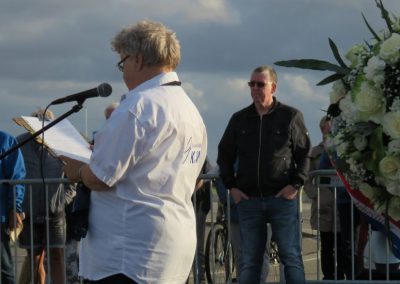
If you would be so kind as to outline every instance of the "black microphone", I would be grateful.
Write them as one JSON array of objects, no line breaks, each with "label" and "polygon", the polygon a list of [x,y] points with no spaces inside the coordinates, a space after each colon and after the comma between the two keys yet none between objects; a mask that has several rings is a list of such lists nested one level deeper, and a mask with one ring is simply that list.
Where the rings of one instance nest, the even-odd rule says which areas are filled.
[{"label": "black microphone", "polygon": [[80,103],[83,103],[87,98],[98,97],[98,96],[103,97],[108,97],[112,92],[112,87],[107,83],[103,83],[98,86],[98,87],[84,91],[55,100],[50,104],[52,105],[61,104],[67,102],[76,101]]}]

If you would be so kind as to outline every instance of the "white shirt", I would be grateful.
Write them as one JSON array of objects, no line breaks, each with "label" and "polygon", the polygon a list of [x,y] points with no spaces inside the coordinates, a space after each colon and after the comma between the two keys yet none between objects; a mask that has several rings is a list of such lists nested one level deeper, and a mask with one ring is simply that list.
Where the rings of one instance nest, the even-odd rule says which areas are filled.
[{"label": "white shirt", "polygon": [[81,241],[80,264],[80,275],[87,279],[96,280],[119,273],[124,274],[139,283],[184,283],[189,273],[194,257],[196,245],[196,225],[191,199],[195,184],[206,156],[207,146],[207,138],[205,126],[198,110],[180,86],[160,86],[166,83],[179,80],[175,72],[161,74],[130,91],[106,123],[103,129],[96,134],[96,141],[90,163],[90,168],[97,177],[112,188],[108,191],[91,193],[88,236]]}]

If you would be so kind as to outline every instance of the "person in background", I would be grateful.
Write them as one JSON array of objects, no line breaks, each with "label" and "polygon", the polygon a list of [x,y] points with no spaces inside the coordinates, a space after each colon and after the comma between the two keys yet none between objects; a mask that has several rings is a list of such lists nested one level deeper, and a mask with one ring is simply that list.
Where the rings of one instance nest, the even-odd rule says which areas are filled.
[{"label": "person in background", "polygon": [[[13,262],[10,247],[10,233],[15,231],[23,226],[23,212],[22,203],[24,198],[25,186],[18,184],[13,186],[8,183],[2,183],[0,189],[0,220],[1,230],[0,243],[1,265],[1,284],[15,284]],[[22,154],[19,148],[0,160],[0,165],[1,169],[0,174],[0,180],[21,180],[25,178],[26,171]],[[17,145],[17,139],[6,132],[0,131],[0,151],[3,153]]]},{"label": "person in background", "polygon": [[[196,184],[196,188],[192,198],[196,216],[196,226],[197,242],[197,246],[193,269],[194,271],[194,279],[195,283],[206,283],[205,270],[205,249],[204,245],[205,241],[206,223],[206,218],[211,206],[210,199],[210,195],[211,185],[210,181],[206,181],[200,178],[199,178]],[[206,159],[201,170],[201,174],[205,174],[210,171],[212,167],[207,158]]]},{"label": "person in background", "polygon": [[[335,263],[335,243],[334,245],[335,236],[334,209],[335,205],[334,194],[330,189],[322,185],[319,186],[319,213],[318,210],[318,187],[314,184],[312,179],[308,178],[305,183],[304,190],[307,195],[311,200],[311,213],[310,222],[312,229],[319,231],[321,242],[321,268],[323,275],[323,280],[331,280],[335,279],[335,265],[337,268],[337,279],[340,280],[344,279],[344,269],[343,267],[340,230],[339,218],[337,218],[336,230],[337,230],[336,238],[338,242],[337,245],[337,263]],[[312,148],[310,156],[310,172],[314,171],[319,169],[321,156],[324,151],[324,145],[326,138],[330,131],[330,120],[327,115],[321,118],[319,125],[322,135],[322,141],[316,146]]]},{"label": "person in background", "polygon": [[[21,234],[19,242],[20,247],[26,249],[28,253],[25,262],[23,272],[24,276],[19,280],[26,279],[31,283],[31,254],[33,254],[34,264],[34,283],[38,283],[42,284],[46,283],[46,278],[45,257],[47,253],[47,242],[49,243],[49,249],[50,255],[46,257],[50,262],[50,274],[53,283],[65,283],[64,258],[64,250],[66,238],[66,221],[65,206],[72,201],[74,194],[74,187],[69,186],[65,187],[64,184],[53,183],[47,184],[38,183],[31,185],[31,189],[27,191],[23,206],[26,216],[24,223],[24,228]],[[25,162],[26,168],[26,178],[32,179],[51,178],[63,178],[62,164],[59,159],[55,158],[41,143],[35,140],[31,140],[22,146],[21,149]],[[54,114],[49,110],[39,109],[31,114],[32,117],[36,117],[41,120],[50,121],[54,119]],[[30,137],[31,133],[25,133],[18,136],[17,140],[21,142]],[[49,239],[47,240],[47,225],[48,229]],[[33,249],[31,246],[31,238],[33,241]],[[33,225],[33,231],[30,230]]]},{"label": "person in background", "polygon": [[64,156],[59,157],[65,162],[64,171],[71,182],[82,182],[90,191],[89,229],[86,237],[81,240],[80,261],[80,275],[89,283],[184,283],[189,275],[196,249],[196,220],[191,199],[199,175],[207,154],[207,136],[205,126],[198,110],[183,89],[175,70],[180,60],[180,45],[175,33],[160,23],[151,21],[141,21],[136,24],[122,29],[115,37],[112,43],[114,49],[119,55],[118,67],[123,74],[123,79],[129,91],[97,135],[89,165]]},{"label": "person in background", "polygon": [[[240,283],[240,271],[241,255],[240,236],[240,232],[238,220],[238,216],[237,207],[232,197],[230,195],[230,215],[231,241],[233,249],[235,264],[236,278],[236,282]],[[270,269],[270,250],[269,252],[271,241],[272,231],[270,227],[270,224],[266,224],[267,226],[268,235],[264,254],[263,261],[260,278],[260,284],[268,283],[267,281]],[[222,203],[225,214],[227,214],[227,190],[222,182],[221,178],[217,178],[214,183],[216,188],[217,193],[220,201]],[[280,279],[280,283],[285,283],[284,276],[284,267],[282,263],[279,264]]]},{"label": "person in background", "polygon": [[[346,280],[357,279],[359,273],[362,273],[362,267],[360,267],[360,263],[359,256],[357,256],[357,245],[354,246],[354,254],[353,252],[352,243],[357,244],[359,236],[357,232],[359,228],[360,220],[360,212],[352,202],[351,197],[342,183],[342,186],[332,187],[334,186],[328,187],[333,193],[336,190],[337,201],[336,202],[340,225],[340,245],[342,249],[342,256],[341,260]],[[327,112],[327,116],[330,118],[329,130],[332,134],[335,132],[340,121],[342,118],[338,115],[342,112],[339,107],[339,103],[329,105]],[[325,149],[321,155],[319,169],[334,169],[334,165],[331,163],[338,157],[335,151],[328,151],[326,144]],[[353,273],[353,263],[354,265],[354,276]]]},{"label": "person in background", "polygon": [[107,106],[104,111],[104,115],[106,120],[108,120],[110,117],[113,111],[119,106],[119,102],[113,102]]},{"label": "person in background", "polygon": [[[267,239],[267,228],[266,223],[270,223],[273,234],[272,239],[277,242],[279,257],[285,267],[285,278],[287,283],[305,283],[304,267],[301,252],[301,242],[299,218],[298,192],[304,183],[308,173],[310,142],[301,112],[294,108],[283,104],[274,97],[277,86],[277,76],[275,70],[269,66],[262,66],[255,68],[248,83],[253,103],[249,106],[235,113],[231,118],[218,146],[218,163],[221,177],[225,186],[229,190],[238,207],[242,258],[240,280],[242,284],[250,284],[259,283],[262,263]],[[237,172],[234,166],[237,160]]]}]

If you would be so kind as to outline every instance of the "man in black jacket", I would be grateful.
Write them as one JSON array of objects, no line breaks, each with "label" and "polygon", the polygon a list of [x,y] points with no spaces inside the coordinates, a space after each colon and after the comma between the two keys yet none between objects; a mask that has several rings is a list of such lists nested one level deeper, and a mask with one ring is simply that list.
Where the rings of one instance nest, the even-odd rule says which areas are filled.
[{"label": "man in black jacket", "polygon": [[[249,85],[253,101],[251,105],[235,113],[230,120],[218,147],[218,162],[221,177],[225,185],[230,191],[238,207],[242,250],[241,277],[241,283],[259,283],[260,272],[263,261],[263,254],[267,237],[267,229],[266,222],[271,223],[273,234],[273,239],[277,242],[280,258],[285,267],[285,277],[288,284],[305,282],[304,268],[301,254],[298,201],[296,197],[306,178],[309,166],[308,156],[310,148],[310,141],[301,112],[296,109],[281,103],[273,96],[277,86],[277,76],[273,68],[266,66],[260,66],[252,72]],[[238,166],[236,174],[234,165],[237,160]]]}]

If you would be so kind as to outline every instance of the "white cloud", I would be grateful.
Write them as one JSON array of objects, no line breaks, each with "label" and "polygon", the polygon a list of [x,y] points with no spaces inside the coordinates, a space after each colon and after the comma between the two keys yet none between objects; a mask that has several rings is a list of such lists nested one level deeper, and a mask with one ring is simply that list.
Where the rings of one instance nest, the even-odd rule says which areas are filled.
[{"label": "white cloud", "polygon": [[310,100],[321,102],[328,102],[328,96],[322,93],[319,89],[323,90],[323,87],[319,87],[313,86],[307,78],[302,75],[295,75],[286,73],[280,76],[282,77],[280,85],[285,85],[288,89],[290,95],[305,101]]},{"label": "white cloud", "polygon": [[183,6],[186,12],[182,14],[186,16],[188,20],[204,22],[212,21],[213,22],[218,22],[226,24],[237,24],[240,20],[240,15],[237,11],[232,8],[228,0],[206,0],[186,1],[182,1]]},{"label": "white cloud", "polygon": [[185,91],[193,101],[194,103],[199,109],[200,110],[204,111],[208,109],[207,101],[205,100],[203,91],[195,87],[194,84],[186,82],[183,82],[182,86]]}]

